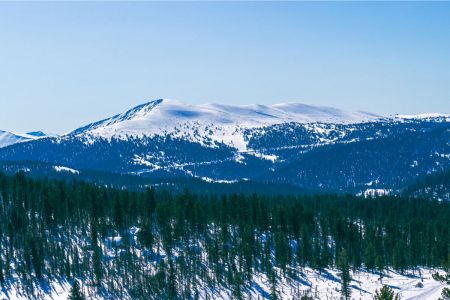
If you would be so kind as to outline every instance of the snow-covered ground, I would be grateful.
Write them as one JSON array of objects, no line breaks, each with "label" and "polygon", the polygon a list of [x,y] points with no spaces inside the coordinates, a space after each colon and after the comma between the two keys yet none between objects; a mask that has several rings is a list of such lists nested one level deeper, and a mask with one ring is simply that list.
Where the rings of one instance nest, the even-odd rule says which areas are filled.
[{"label": "snow-covered ground", "polygon": [[[40,300],[67,300],[68,298],[71,287],[70,283],[65,280],[60,282],[56,281],[45,287],[45,292],[41,289],[38,296]],[[27,300],[30,298],[22,292],[22,287],[13,284],[9,285],[0,290],[0,300]],[[35,289],[36,292],[39,289]]]},{"label": "snow-covered ground", "polygon": [[[363,272],[352,273],[352,277],[351,288],[352,292],[351,299],[373,299],[376,290],[381,288],[384,284],[390,286],[394,292],[400,294],[402,300],[415,299],[438,299],[441,292],[446,285],[436,281],[431,277],[435,270],[425,269],[421,269],[419,275],[419,271],[411,272],[407,272],[403,275],[392,271],[387,272],[380,278],[379,274]],[[289,282],[284,280],[277,286],[282,299],[292,299],[306,292],[318,299],[340,299],[340,290],[341,286],[339,276],[339,272],[335,270],[325,270],[321,275],[316,271],[306,269],[296,282]],[[265,277],[261,276],[254,281],[254,286],[252,294],[255,298],[270,294],[270,285]],[[421,288],[416,285],[421,282],[424,287]]]},{"label": "snow-covered ground", "polygon": [[[373,299],[376,290],[380,289],[384,285],[391,287],[395,293],[400,295],[402,300],[437,300],[446,284],[433,279],[431,275],[437,272],[444,274],[442,270],[426,268],[419,268],[401,273],[391,270],[385,270],[381,273],[377,272],[370,272],[360,269],[355,272],[351,271],[351,299]],[[318,299],[337,300],[341,299],[341,283],[339,271],[335,269],[327,269],[319,271],[308,268],[289,270],[290,276],[286,277],[280,269],[274,268],[277,275],[276,291],[280,299],[297,299],[306,294]],[[67,299],[72,283],[65,278],[54,280],[47,285],[39,287],[35,282],[32,289],[38,300],[63,300]],[[270,299],[273,284],[265,274],[255,273],[250,283],[244,287],[245,299]],[[7,280],[6,284],[0,287],[0,300],[23,300],[30,299],[25,293],[26,288],[21,286],[19,277],[15,274],[12,278]],[[197,286],[201,299],[233,299],[231,288],[216,287],[219,289],[209,290],[207,283]],[[116,232],[112,232],[109,236],[105,238],[101,246],[106,257],[113,258],[119,253],[122,242],[122,236]],[[97,300],[114,299],[104,294],[100,295],[96,294],[96,289],[88,285],[89,279],[84,282],[79,280],[80,286],[88,299]],[[137,234],[141,230],[137,227],[131,227],[129,231],[133,242],[137,244]],[[89,240],[77,239],[81,253]],[[155,252],[156,248],[151,252],[158,253],[160,258],[165,259],[167,254],[163,249],[158,247],[161,251]],[[149,273],[158,261],[149,260]],[[123,300],[131,299],[125,288]],[[175,259],[181,253],[176,250],[172,253]],[[139,258],[145,259],[140,250],[136,251]],[[120,248],[118,253],[116,246]],[[198,277],[199,282],[203,281]]]},{"label": "snow-covered ground", "polygon": [[[431,275],[437,270],[423,269],[405,272],[403,275],[393,271],[385,272],[381,278],[379,274],[364,272],[352,273],[351,292],[351,299],[373,299],[376,290],[381,288],[384,285],[388,285],[405,300],[434,300],[438,299],[445,284],[434,280]],[[306,293],[318,299],[340,299],[340,290],[341,286],[338,271],[326,269],[320,274],[316,271],[306,268],[296,281],[284,279],[278,282],[277,287],[278,294],[283,299],[298,299],[298,297]],[[249,299],[268,299],[271,292],[271,286],[269,280],[263,275],[256,275],[251,285],[246,291]],[[41,292],[39,296],[41,300],[63,300],[67,299],[70,289],[69,281],[63,280],[59,282],[53,282],[46,287],[47,293]],[[13,284],[3,288],[0,292],[0,299],[17,300],[24,300],[29,299],[19,291],[23,290]],[[231,295],[231,291],[225,290],[218,293],[206,295],[206,293],[201,293],[202,299],[234,299]],[[91,295],[90,299],[107,299],[97,296]],[[88,289],[84,288],[85,294],[88,294]],[[420,282],[423,286],[419,287]]]}]

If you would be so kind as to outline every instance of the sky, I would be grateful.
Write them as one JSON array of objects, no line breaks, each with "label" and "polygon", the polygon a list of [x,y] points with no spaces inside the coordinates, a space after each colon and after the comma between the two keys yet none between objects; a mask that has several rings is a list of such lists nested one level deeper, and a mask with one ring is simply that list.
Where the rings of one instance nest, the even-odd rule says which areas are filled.
[{"label": "sky", "polygon": [[363,110],[384,115],[399,113],[413,114],[427,112],[450,113],[450,2],[400,2],[394,3],[372,2],[232,2],[165,3],[121,2],[9,3],[0,3],[0,129],[18,132],[41,130],[54,133],[62,133],[157,98],[171,98],[194,104],[212,102],[234,104],[297,102],[335,107],[348,110]]}]

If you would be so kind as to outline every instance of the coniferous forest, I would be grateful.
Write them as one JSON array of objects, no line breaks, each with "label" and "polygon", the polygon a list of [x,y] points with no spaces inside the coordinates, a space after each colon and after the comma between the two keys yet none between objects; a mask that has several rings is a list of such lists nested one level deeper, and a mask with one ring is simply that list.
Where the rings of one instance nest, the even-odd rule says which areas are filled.
[{"label": "coniferous forest", "polygon": [[444,267],[448,262],[450,243],[450,202],[392,196],[363,198],[347,195],[288,196],[195,194],[188,191],[175,194],[168,191],[156,191],[150,188],[143,192],[134,192],[101,187],[85,182],[30,179],[21,172],[13,176],[0,175],[0,287],[7,287],[14,279],[21,282],[21,292],[31,298],[39,299],[43,289],[36,289],[55,279],[82,280],[84,291],[111,299],[185,299],[212,298],[223,290],[229,290],[234,300],[244,298],[247,289],[256,274],[262,274],[270,280],[272,287],[270,299],[280,298],[277,283],[281,277],[296,280],[306,267],[320,272],[328,268],[338,268],[342,272],[343,297],[347,299],[349,271],[362,269],[382,273],[389,268],[399,272],[426,267]]}]

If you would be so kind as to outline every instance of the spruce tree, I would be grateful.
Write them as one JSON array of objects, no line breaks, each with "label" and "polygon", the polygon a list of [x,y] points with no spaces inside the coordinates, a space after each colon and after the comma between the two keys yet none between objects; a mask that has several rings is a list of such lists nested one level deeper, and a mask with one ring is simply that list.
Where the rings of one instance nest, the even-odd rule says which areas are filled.
[{"label": "spruce tree", "polygon": [[377,289],[374,298],[374,300],[400,300],[400,296],[397,294],[395,294],[393,290],[388,286],[384,285],[380,290],[379,292]]},{"label": "spruce tree", "polygon": [[277,280],[276,275],[274,270],[270,270],[269,279],[271,286],[270,300],[275,300],[279,299],[279,297],[277,289]]},{"label": "spruce tree", "polygon": [[351,293],[350,283],[351,281],[350,270],[347,253],[345,249],[344,249],[340,251],[337,262],[337,266],[341,273],[340,272],[341,282],[341,294],[345,300],[350,299]]},{"label": "spruce tree", "polygon": [[376,266],[377,258],[375,252],[375,248],[371,242],[370,244],[368,244],[365,250],[364,257],[365,266],[368,270],[373,271]]},{"label": "spruce tree", "polygon": [[74,280],[74,282],[70,291],[70,293],[68,299],[69,300],[85,300],[85,298],[82,292],[81,291],[79,284],[77,280]]}]

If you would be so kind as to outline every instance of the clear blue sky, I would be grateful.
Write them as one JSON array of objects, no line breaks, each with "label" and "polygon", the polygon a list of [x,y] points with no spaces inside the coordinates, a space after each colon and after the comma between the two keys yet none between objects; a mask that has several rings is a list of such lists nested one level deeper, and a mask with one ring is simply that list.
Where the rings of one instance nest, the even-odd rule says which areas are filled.
[{"label": "clear blue sky", "polygon": [[173,98],[192,103],[219,102],[240,104],[251,103],[265,104],[292,101],[350,109],[360,109],[382,114],[401,113],[439,112],[450,113],[450,3],[354,3],[311,3],[96,3],[0,3],[0,129],[22,131],[42,129],[59,134],[154,98]]}]

